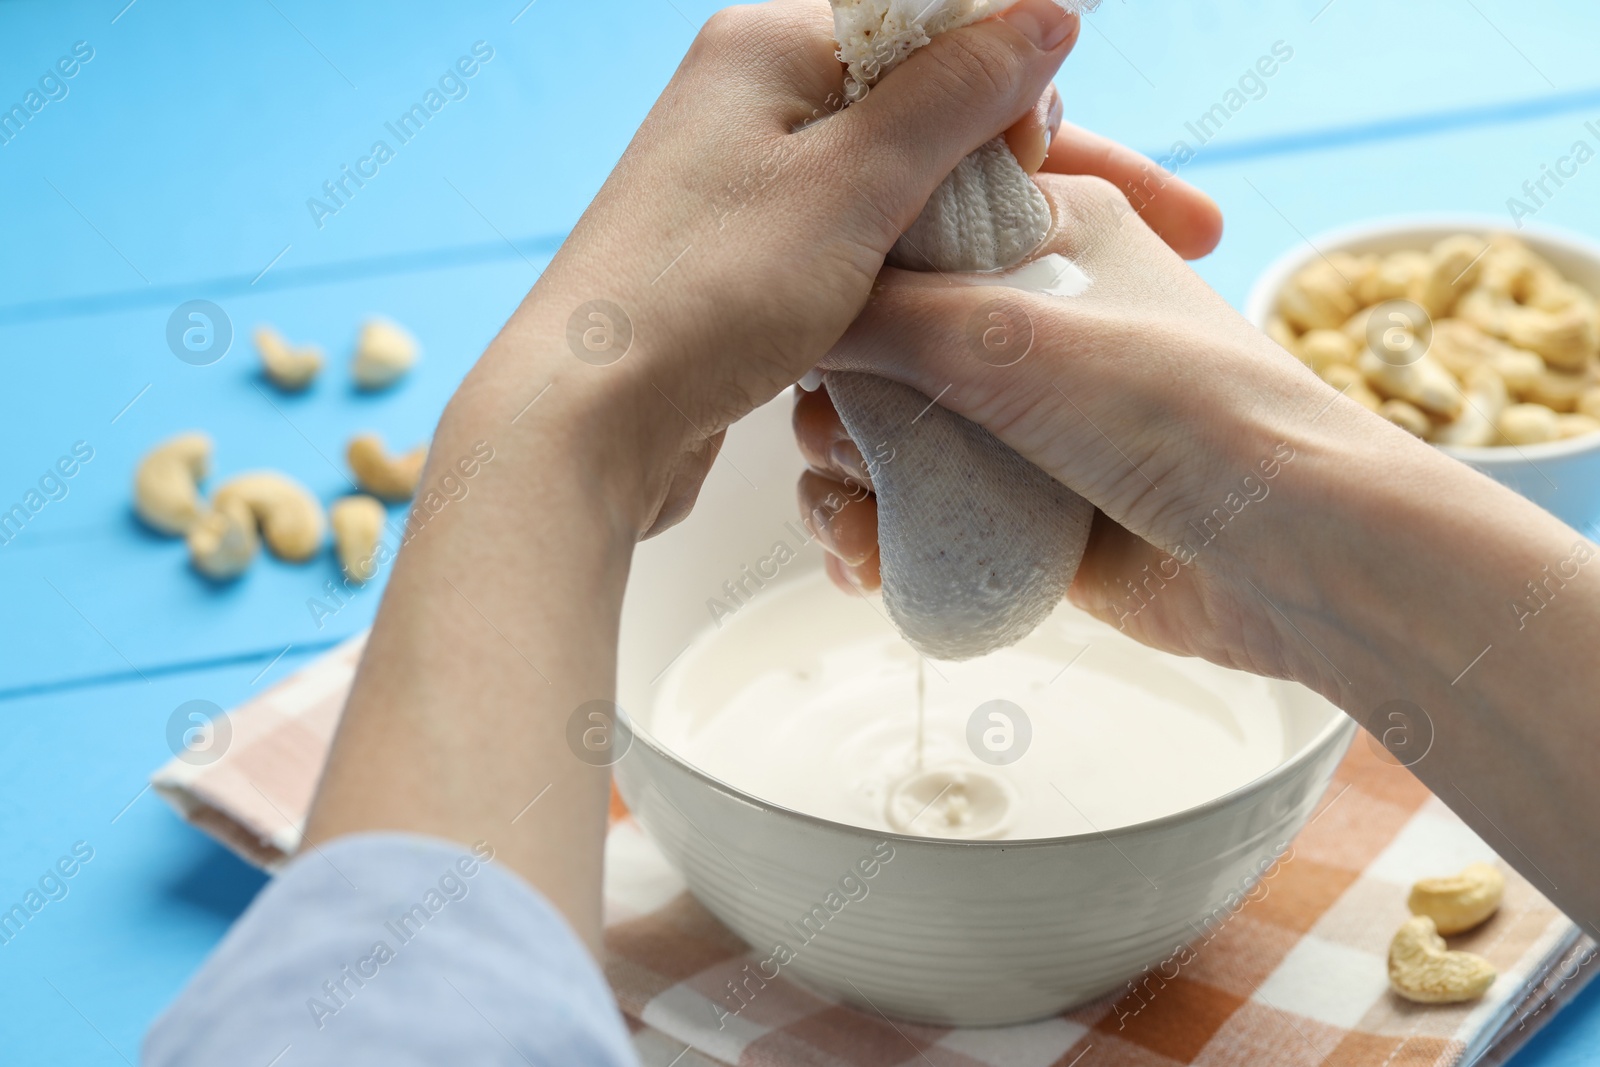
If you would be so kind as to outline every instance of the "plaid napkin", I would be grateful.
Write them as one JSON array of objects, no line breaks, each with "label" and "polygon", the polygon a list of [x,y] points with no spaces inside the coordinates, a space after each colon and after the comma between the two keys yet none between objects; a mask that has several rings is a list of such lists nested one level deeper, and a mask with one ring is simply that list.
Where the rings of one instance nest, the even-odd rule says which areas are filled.
[{"label": "plaid napkin", "polygon": [[[731,984],[761,958],[701,907],[613,793],[605,887],[607,960],[603,964],[645,1064],[837,1067],[1075,1067],[1141,1067],[1253,1063],[1339,1067],[1411,1067],[1502,1063],[1587,982],[1597,947],[1406,771],[1360,739],[1353,745],[1316,814],[1252,898],[1184,952],[1096,1003],[1035,1024],[995,1029],[955,1029],[902,1022],[852,1009],[778,977],[721,1029],[716,1021],[739,1006]],[[153,775],[152,784],[183,816],[256,864],[273,869],[292,857],[363,643],[359,636],[229,714],[203,764],[188,752]],[[1451,942],[1488,958],[1501,974],[1486,998],[1463,1006],[1420,1006],[1399,999],[1386,988],[1386,946],[1407,913],[1407,889],[1418,877],[1448,873],[1479,860],[1499,863],[1506,876],[1505,901],[1491,921]]]}]

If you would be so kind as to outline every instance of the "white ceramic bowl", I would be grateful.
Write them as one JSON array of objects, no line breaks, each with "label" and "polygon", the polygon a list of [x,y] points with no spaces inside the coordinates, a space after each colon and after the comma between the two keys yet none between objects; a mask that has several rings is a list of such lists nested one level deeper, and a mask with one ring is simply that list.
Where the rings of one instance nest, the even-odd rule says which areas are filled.
[{"label": "white ceramic bowl", "polygon": [[[1247,298],[1245,312],[1252,323],[1263,328],[1273,312],[1278,294],[1291,276],[1322,254],[1334,252],[1383,253],[1407,249],[1427,250],[1438,239],[1458,233],[1510,232],[1552,263],[1570,280],[1593,293],[1600,294],[1600,243],[1567,231],[1532,224],[1515,231],[1504,219],[1471,215],[1425,215],[1373,221],[1320,234],[1282,255],[1261,274]],[[1530,499],[1580,530],[1600,520],[1600,433],[1564,441],[1516,447],[1441,447],[1445,451]]]},{"label": "white ceramic bowl", "polygon": [[[964,842],[897,835],[831,822],[767,802],[691,767],[649,734],[655,685],[695,635],[711,627],[708,603],[781,540],[798,544],[793,487],[800,468],[788,430],[787,396],[734,428],[691,520],[641,548],[623,617],[619,702],[631,714],[623,732],[630,746],[615,768],[616,781],[631,810],[705,906],[766,959],[779,942],[797,953],[781,973],[857,1005],[903,1018],[951,1025],[996,1025],[1043,1018],[1112,990],[1217,928],[1310,816],[1357,727],[1311,692],[1284,683],[1275,687],[1288,727],[1283,762],[1259,779],[1196,808],[1107,832],[1038,840]],[[868,883],[869,895],[814,923],[821,930],[804,943],[797,925],[884,841],[894,854]],[[783,582],[816,570],[821,561],[813,545],[772,581]]]}]

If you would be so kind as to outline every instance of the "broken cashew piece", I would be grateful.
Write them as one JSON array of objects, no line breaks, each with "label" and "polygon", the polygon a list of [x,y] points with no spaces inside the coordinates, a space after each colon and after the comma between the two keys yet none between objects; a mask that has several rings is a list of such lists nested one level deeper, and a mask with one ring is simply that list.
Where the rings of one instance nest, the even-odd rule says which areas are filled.
[{"label": "broken cashew piece", "polygon": [[408,333],[396,325],[385,320],[373,318],[364,325],[359,336],[352,373],[358,387],[367,390],[375,390],[388,387],[405,375],[416,362],[418,351],[417,343]]},{"label": "broken cashew piece", "polygon": [[298,391],[307,388],[321,370],[323,361],[320,350],[313,346],[293,347],[278,333],[269,327],[260,327],[255,331],[254,339],[266,376],[278,387],[287,391]]},{"label": "broken cashew piece", "polygon": [[385,501],[399,502],[411,499],[415,494],[427,455],[427,446],[420,446],[399,456],[392,456],[388,454],[380,437],[374,434],[364,434],[351,439],[347,447],[346,458],[358,484],[362,490]]},{"label": "broken cashew piece", "polygon": [[1439,1004],[1459,1003],[1480,998],[1496,980],[1496,970],[1486,959],[1471,953],[1449,950],[1444,940],[1437,932],[1433,919],[1423,915],[1413,917],[1401,926],[1391,943],[1388,960],[1388,972],[1391,986],[1397,994],[1413,1002]]},{"label": "broken cashew piece", "polygon": [[352,495],[334,502],[329,509],[337,556],[345,573],[352,581],[364,582],[376,575],[377,563],[374,557],[387,516],[383,505],[373,497],[365,495]]},{"label": "broken cashew piece", "polygon": [[309,491],[285,475],[270,470],[239,475],[217,490],[214,499],[215,510],[222,511],[238,504],[248,509],[258,525],[270,551],[282,560],[302,563],[315,555],[323,542],[325,523],[322,506]]},{"label": "broken cashew piece", "polygon": [[1439,935],[1450,935],[1463,932],[1477,926],[1489,918],[1500,905],[1504,890],[1504,877],[1494,865],[1485,863],[1472,863],[1454,876],[1422,879],[1415,883],[1408,899],[1408,906],[1413,915],[1431,918]]},{"label": "broken cashew piece", "polygon": [[188,432],[169,439],[150,451],[139,464],[135,475],[134,494],[135,509],[143,521],[160,532],[175,536],[186,534],[200,519],[206,510],[201,500],[198,484],[208,474],[212,445],[211,439],[203,433]]},{"label": "broken cashew piece", "polygon": [[205,514],[189,531],[187,541],[192,563],[196,570],[213,579],[224,580],[236,577],[248,568],[258,551],[260,543],[253,514],[239,499],[234,498]]}]

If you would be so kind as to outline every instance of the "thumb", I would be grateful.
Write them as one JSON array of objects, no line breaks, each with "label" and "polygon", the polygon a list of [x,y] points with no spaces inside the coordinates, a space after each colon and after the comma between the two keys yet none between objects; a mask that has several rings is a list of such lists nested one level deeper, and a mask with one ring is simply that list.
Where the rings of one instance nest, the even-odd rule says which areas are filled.
[{"label": "thumb", "polygon": [[1038,102],[1079,35],[1081,24],[1078,15],[1067,10],[1072,0],[1019,0],[996,17],[939,35],[890,72],[862,99],[838,116],[839,134],[851,142],[846,148],[864,158],[899,159],[899,173],[879,171],[896,192],[909,201],[915,187],[925,186],[908,208],[918,211],[935,186],[969,153],[1006,130]]}]

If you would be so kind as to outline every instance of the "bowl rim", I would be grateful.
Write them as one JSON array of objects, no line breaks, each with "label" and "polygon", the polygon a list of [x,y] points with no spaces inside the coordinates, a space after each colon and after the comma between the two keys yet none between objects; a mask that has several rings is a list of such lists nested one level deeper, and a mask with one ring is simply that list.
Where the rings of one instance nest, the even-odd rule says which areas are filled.
[{"label": "bowl rim", "polygon": [[[1277,295],[1289,277],[1316,256],[1332,251],[1346,251],[1376,239],[1402,237],[1411,232],[1442,230],[1454,232],[1507,233],[1527,241],[1530,245],[1555,247],[1572,256],[1588,260],[1600,275],[1600,241],[1561,227],[1536,222],[1517,227],[1496,216],[1480,213],[1424,212],[1381,217],[1335,227],[1305,238],[1277,256],[1255,277],[1245,301],[1243,315],[1259,329],[1264,329]],[[1481,467],[1524,467],[1540,460],[1554,460],[1600,452],[1600,433],[1560,441],[1518,446],[1478,446],[1434,445],[1443,453]]]},{"label": "bowl rim", "polygon": [[[958,839],[927,837],[859,826],[811,814],[762,798],[710,774],[668,748],[638,724],[626,710],[618,706],[618,720],[636,743],[643,743],[661,758],[722,795],[762,811],[786,815],[822,828],[917,846],[960,849],[1035,849],[1096,840],[1108,841],[1116,848],[1116,839],[1164,830],[1203,817],[1259,794],[1342,742],[1347,745],[1358,728],[1355,718],[1326,699],[1322,698],[1334,712],[1327,724],[1296,750],[1263,774],[1207,801],[1158,817],[1105,830],[1094,829],[1076,834],[1037,838],[999,839]],[[1276,687],[1298,684],[1285,679],[1268,678]],[[644,783],[662,791],[648,776]],[[627,758],[628,752],[613,767],[614,772]]]}]

